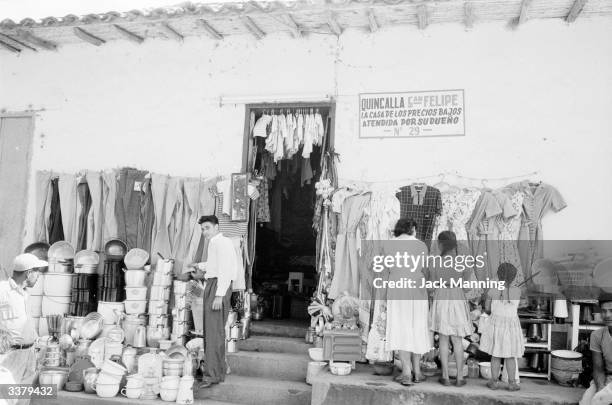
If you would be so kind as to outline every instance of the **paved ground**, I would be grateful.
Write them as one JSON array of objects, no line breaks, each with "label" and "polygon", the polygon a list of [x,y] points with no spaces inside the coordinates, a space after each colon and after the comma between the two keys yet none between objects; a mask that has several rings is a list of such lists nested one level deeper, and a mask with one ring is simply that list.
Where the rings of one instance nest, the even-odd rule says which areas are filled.
[{"label": "paved ground", "polygon": [[534,379],[521,379],[521,390],[517,392],[510,392],[504,389],[493,391],[486,387],[486,379],[468,379],[468,385],[459,388],[455,386],[447,387],[442,386],[437,382],[437,378],[431,378],[426,382],[410,387],[405,387],[392,381],[392,377],[375,376],[368,370],[359,368],[349,376],[335,376],[326,371],[313,378],[312,405],[357,405],[361,404],[408,405],[558,405],[576,405],[584,390],[583,389],[562,387],[553,382]]}]

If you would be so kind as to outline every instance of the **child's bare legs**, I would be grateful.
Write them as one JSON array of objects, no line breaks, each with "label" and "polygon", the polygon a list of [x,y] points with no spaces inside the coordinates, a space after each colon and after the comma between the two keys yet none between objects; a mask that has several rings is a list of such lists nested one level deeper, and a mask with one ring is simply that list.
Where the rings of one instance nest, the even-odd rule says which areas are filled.
[{"label": "child's bare legs", "polygon": [[421,372],[420,366],[421,354],[411,353],[412,365],[414,373],[415,381],[416,382],[420,382],[425,380],[425,377]]},{"label": "child's bare legs", "polygon": [[453,349],[456,363],[457,367],[457,386],[465,385],[465,381],[463,377],[464,361],[464,356],[462,344],[462,337],[458,336],[451,336],[451,340],[453,344]]},{"label": "child's bare legs", "polygon": [[[491,359],[491,379],[487,383],[487,387],[494,390],[499,388],[499,386],[498,382],[500,373],[501,363],[501,358],[492,356]],[[514,374],[514,370],[513,368],[513,372]],[[506,361],[508,360],[507,358]]]},{"label": "child's bare legs", "polygon": [[441,362],[442,374],[442,378],[447,380],[449,379],[448,370],[449,343],[449,336],[447,335],[439,334],[439,357]]},{"label": "child's bare legs", "polygon": [[509,381],[508,391],[516,391],[520,390],[520,388],[517,383],[516,380],[516,359],[514,358],[506,358],[504,367],[506,367]]}]

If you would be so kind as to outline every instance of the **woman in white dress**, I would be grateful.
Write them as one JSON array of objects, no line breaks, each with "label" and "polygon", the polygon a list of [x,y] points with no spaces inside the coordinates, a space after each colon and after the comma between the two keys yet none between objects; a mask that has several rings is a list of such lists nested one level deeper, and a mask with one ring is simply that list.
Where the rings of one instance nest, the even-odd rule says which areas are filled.
[{"label": "woman in white dress", "polygon": [[[422,264],[412,268],[396,267],[390,269],[389,281],[405,278],[414,280],[416,288],[399,288],[388,289],[387,308],[387,326],[386,333],[387,351],[395,350],[399,352],[399,357],[402,364],[402,373],[394,379],[406,386],[426,380],[420,370],[420,360],[422,355],[430,351],[433,346],[428,324],[429,312],[429,305],[426,287],[421,289],[421,281],[424,277],[422,271]],[[417,224],[413,219],[400,219],[395,226],[394,234],[395,238],[391,242],[393,254],[398,252],[415,257],[421,256],[426,257],[428,250],[425,244],[415,237]]]}]

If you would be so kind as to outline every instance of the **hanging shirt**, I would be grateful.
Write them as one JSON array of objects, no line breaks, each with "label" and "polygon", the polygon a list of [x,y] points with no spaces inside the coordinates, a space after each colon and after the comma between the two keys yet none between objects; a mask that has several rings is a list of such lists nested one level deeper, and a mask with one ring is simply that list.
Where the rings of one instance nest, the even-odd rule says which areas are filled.
[{"label": "hanging shirt", "polygon": [[306,158],[310,158],[310,154],[312,153],[313,149],[313,145],[315,141],[315,132],[314,119],[312,114],[308,114],[305,118],[304,123],[304,145],[302,153],[302,157]]},{"label": "hanging shirt", "polygon": [[217,287],[215,297],[224,297],[232,281],[236,279],[238,270],[237,263],[236,254],[232,240],[226,237],[221,232],[210,239],[208,246],[208,254],[206,262],[198,263],[198,269],[205,271],[205,279],[217,278]]},{"label": "hanging shirt", "polygon": [[257,121],[254,126],[252,131],[253,135],[253,137],[258,137],[267,138],[268,134],[267,131],[267,127],[270,123],[272,121],[272,117],[269,115],[263,114]]},{"label": "hanging shirt", "polygon": [[321,114],[317,112],[314,116],[314,124],[313,129],[315,134],[314,135],[314,144],[319,146],[322,144],[325,131],[325,130]]},{"label": "hanging shirt", "polygon": [[400,214],[402,218],[414,219],[417,223],[417,237],[429,246],[432,238],[433,228],[436,222],[436,218],[441,214],[442,204],[440,191],[436,188],[425,185],[418,185],[415,184],[402,187],[396,196],[400,202]]}]

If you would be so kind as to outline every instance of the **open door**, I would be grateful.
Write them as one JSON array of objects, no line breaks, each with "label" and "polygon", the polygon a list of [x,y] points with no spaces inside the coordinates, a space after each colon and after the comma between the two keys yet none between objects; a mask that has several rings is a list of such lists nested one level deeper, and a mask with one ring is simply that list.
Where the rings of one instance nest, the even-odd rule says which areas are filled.
[{"label": "open door", "polygon": [[12,272],[11,265],[14,258],[21,251],[23,240],[25,217],[33,135],[33,114],[11,114],[9,115],[0,115],[0,279],[5,279],[11,276]]}]

